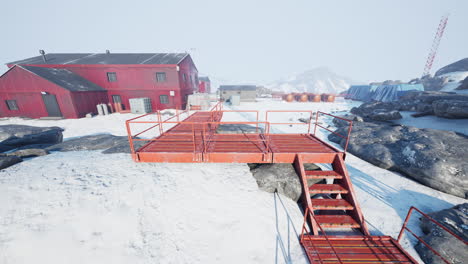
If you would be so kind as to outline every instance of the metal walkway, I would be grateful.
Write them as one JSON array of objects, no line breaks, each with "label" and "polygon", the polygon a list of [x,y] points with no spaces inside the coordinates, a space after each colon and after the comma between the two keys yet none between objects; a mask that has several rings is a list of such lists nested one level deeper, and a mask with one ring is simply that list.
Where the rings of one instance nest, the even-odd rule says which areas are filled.
[{"label": "metal walkway", "polygon": [[[316,112],[313,133],[311,129],[313,115],[312,111],[266,111],[265,121],[258,121],[259,111],[222,111],[222,104],[219,103],[209,111],[199,111],[191,114],[187,111],[177,111],[175,115],[163,121],[161,113],[145,115],[126,121],[132,156],[136,162],[156,162],[187,163],[199,162],[224,163],[289,163],[293,164],[300,178],[303,189],[304,224],[300,239],[302,245],[311,263],[418,263],[400,245],[395,239],[387,236],[371,236],[369,232],[356,197],[351,180],[344,162],[346,150],[353,121],[341,119],[349,123],[348,135],[341,135],[320,124],[318,115],[327,115],[334,118],[340,118],[321,112]],[[279,112],[300,112],[309,114],[308,122],[300,123],[278,123],[270,122],[268,116]],[[341,137],[347,141],[344,150],[338,150],[316,137],[316,129],[324,129]],[[256,114],[257,122],[220,122],[225,112],[251,112]],[[307,132],[294,134],[280,134],[270,133],[270,126],[275,125],[293,125],[304,125]],[[232,134],[219,129],[225,125],[248,126],[248,132]],[[328,163],[332,169],[327,171],[317,170],[307,170],[307,163]],[[132,131],[135,125],[152,126],[142,128],[134,135]],[[155,134],[145,140],[138,137],[151,131]],[[142,140],[147,143],[136,149],[134,144]]]}]

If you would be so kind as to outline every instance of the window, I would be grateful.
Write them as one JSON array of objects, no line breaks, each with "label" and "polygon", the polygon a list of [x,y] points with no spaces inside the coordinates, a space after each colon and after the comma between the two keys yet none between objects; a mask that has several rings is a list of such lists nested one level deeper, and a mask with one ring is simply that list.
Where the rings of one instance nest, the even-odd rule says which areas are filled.
[{"label": "window", "polygon": [[120,95],[112,95],[113,102],[116,103],[122,103]]},{"label": "window", "polygon": [[160,95],[160,103],[163,104],[168,104],[169,102],[168,96],[166,95]]},{"label": "window", "polygon": [[107,72],[107,77],[109,82],[115,82],[117,81],[117,77],[115,72]]},{"label": "window", "polygon": [[164,72],[157,72],[156,75],[156,81],[159,82],[166,82],[166,73]]},{"label": "window", "polygon": [[186,82],[187,82],[187,78],[185,73],[183,73],[182,77],[183,75],[183,81]]},{"label": "window", "polygon": [[19,110],[16,100],[7,100],[5,101],[9,110]]}]

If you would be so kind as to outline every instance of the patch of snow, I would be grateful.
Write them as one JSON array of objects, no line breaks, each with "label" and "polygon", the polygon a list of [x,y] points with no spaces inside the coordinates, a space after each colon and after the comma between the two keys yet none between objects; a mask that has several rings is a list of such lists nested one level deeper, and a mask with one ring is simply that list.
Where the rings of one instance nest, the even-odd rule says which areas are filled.
[{"label": "patch of snow", "polygon": [[446,77],[448,81],[448,83],[444,85],[444,87],[440,90],[443,91],[454,91],[460,86],[462,81],[466,78],[468,77],[468,71],[461,71],[459,72],[453,72],[441,75],[438,77]]},{"label": "patch of snow", "polygon": [[402,153],[410,162],[414,164],[415,162],[415,156],[416,152],[415,150],[411,150],[410,146],[407,146],[403,149]]},{"label": "patch of snow", "polygon": [[0,172],[0,263],[199,263],[274,263],[277,258],[281,264],[286,260],[292,263],[307,263],[297,238],[301,229],[303,218],[297,204],[287,198],[260,191],[246,164],[166,164],[134,163],[128,154],[103,155],[97,151],[56,153],[23,162]]}]

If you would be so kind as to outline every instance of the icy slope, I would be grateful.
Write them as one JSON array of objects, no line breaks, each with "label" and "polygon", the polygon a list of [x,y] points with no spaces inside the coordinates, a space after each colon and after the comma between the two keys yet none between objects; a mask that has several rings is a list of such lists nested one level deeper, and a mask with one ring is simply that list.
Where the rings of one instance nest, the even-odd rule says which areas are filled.
[{"label": "icy slope", "polygon": [[[246,164],[147,164],[135,163],[125,154],[104,155],[97,152],[71,152],[53,154],[27,161],[0,172],[0,263],[155,263],[274,263],[276,256],[282,264],[284,257],[276,236],[280,231],[286,254],[296,263],[306,263],[293,228],[299,232],[302,224],[302,215],[296,203],[286,198],[279,199],[273,195],[259,190]],[[286,215],[288,210],[294,224],[289,226],[289,235]],[[288,255],[288,236],[290,242]]]}]

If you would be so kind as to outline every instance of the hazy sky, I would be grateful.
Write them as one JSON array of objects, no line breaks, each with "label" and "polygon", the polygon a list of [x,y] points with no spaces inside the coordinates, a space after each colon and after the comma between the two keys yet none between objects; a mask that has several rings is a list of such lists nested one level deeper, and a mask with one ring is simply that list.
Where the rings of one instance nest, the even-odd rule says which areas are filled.
[{"label": "hazy sky", "polygon": [[[320,66],[326,66],[339,74],[361,81],[395,79],[407,80],[421,75],[437,26],[442,15],[450,13],[449,22],[432,70],[468,56],[468,1],[442,0],[341,0],[286,0],[234,0],[140,1],[136,0],[118,1],[91,0],[69,1],[38,0],[24,1],[20,0],[8,1],[3,0],[0,9],[0,16],[3,22],[0,50],[0,63],[4,63],[38,55],[38,50],[43,49],[47,52],[104,52],[107,48],[112,52],[190,52],[200,72],[219,78],[240,82],[263,83]],[[1,67],[0,73],[7,68]]]}]

